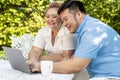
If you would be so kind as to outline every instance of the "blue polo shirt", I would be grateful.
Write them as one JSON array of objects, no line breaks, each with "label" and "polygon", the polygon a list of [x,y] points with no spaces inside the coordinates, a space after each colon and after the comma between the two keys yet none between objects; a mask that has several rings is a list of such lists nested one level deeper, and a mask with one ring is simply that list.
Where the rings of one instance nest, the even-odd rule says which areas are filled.
[{"label": "blue polo shirt", "polygon": [[76,32],[77,38],[77,44],[74,56],[76,57],[85,58],[91,58],[92,60],[88,66],[87,69],[90,76],[91,77],[106,77],[110,76],[115,77],[120,77],[120,37],[118,33],[113,29],[99,20],[91,17],[88,15],[86,15],[83,21]]}]

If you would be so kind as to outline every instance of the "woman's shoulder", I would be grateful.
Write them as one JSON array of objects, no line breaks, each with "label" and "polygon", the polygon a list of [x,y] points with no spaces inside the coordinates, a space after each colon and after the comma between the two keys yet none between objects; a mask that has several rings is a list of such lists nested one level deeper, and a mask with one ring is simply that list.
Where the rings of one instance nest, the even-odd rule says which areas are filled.
[{"label": "woman's shoulder", "polygon": [[68,29],[67,29],[63,24],[61,28],[63,28],[61,30],[65,32],[63,33],[70,33]]},{"label": "woman's shoulder", "polygon": [[42,27],[41,30],[40,28],[38,32],[48,32],[49,31],[49,27],[45,26],[46,27]]},{"label": "woman's shoulder", "polygon": [[50,33],[50,30],[48,26],[44,26],[46,27],[42,27],[38,32],[38,34],[47,35],[51,34]]}]

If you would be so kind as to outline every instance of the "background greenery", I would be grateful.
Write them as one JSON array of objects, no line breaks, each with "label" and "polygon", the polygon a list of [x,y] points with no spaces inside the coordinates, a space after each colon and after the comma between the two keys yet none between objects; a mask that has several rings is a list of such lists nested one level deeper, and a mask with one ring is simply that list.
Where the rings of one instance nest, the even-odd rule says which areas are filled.
[{"label": "background greenery", "polygon": [[[4,53],[2,51],[1,45],[2,46],[11,46],[11,38],[12,34],[14,34],[18,36],[22,35],[26,33],[30,33],[34,35],[36,35],[37,31],[42,27],[45,26],[45,22],[44,13],[45,9],[48,5],[51,2],[47,0],[0,0],[0,54]],[[120,0],[80,0],[83,1],[85,4],[85,6],[87,13],[88,14],[92,16],[101,20],[112,27],[120,33]],[[53,0],[56,1],[63,1],[61,0]]]}]

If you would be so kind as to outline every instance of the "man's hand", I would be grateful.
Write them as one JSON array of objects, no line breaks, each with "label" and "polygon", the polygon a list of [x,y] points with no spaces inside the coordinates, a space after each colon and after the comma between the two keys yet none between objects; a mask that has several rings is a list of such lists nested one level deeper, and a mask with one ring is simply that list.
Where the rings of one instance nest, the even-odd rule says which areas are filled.
[{"label": "man's hand", "polygon": [[29,60],[27,63],[32,72],[40,72],[40,62],[36,61]]}]

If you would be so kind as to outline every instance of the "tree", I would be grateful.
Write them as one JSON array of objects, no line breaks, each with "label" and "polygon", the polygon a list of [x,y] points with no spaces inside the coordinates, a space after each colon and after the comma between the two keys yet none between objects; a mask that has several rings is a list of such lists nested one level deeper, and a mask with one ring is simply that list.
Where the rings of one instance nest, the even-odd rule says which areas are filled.
[{"label": "tree", "polygon": [[[1,21],[0,26],[0,51],[2,45],[10,46],[11,44],[11,38],[12,34],[16,34],[18,36],[28,32],[34,35],[36,34],[41,27],[45,26],[44,13],[45,8],[48,6],[50,0],[0,0],[0,23]],[[92,16],[101,20],[112,27],[120,33],[120,15],[120,0],[79,0],[83,2],[84,2],[87,13],[88,14]],[[64,0],[52,0],[55,1],[66,1]]]},{"label": "tree", "polygon": [[29,32],[33,34],[34,36],[38,30],[45,25],[44,16],[44,11],[47,6],[49,3],[49,1],[47,0],[0,0],[0,23],[1,21],[0,26],[0,46],[4,45],[9,46],[11,45],[11,38],[12,34],[21,35],[22,35],[27,32]]},{"label": "tree", "polygon": [[80,0],[83,1],[86,7],[85,7],[87,11],[88,14],[98,19],[99,19],[112,27],[119,33],[120,33],[120,26],[119,28],[120,24],[120,14],[119,16],[120,12],[120,0]]}]

